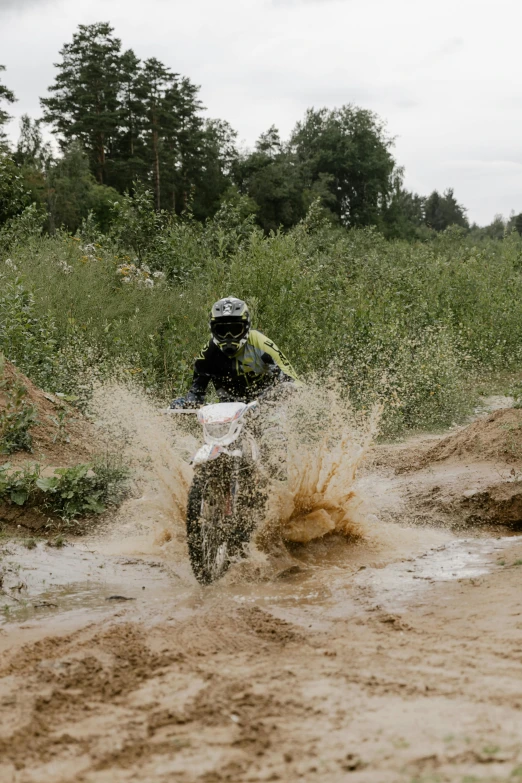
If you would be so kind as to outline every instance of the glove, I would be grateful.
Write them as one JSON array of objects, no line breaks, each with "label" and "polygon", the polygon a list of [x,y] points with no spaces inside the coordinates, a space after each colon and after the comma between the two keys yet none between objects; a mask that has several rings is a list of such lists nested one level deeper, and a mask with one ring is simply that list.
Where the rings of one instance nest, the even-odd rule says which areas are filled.
[{"label": "glove", "polygon": [[185,408],[185,405],[186,401],[185,397],[178,397],[171,402],[169,408],[172,409],[181,409]]}]

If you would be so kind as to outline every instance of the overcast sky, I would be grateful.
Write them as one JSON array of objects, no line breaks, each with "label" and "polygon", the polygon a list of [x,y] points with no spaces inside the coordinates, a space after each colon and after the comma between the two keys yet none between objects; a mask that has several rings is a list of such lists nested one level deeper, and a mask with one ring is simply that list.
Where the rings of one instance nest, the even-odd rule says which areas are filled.
[{"label": "overcast sky", "polygon": [[[228,119],[246,145],[252,145],[260,133],[275,123],[284,139],[308,107],[334,107],[350,102],[374,111],[387,120],[389,133],[396,137],[395,158],[406,169],[406,187],[422,194],[451,187],[467,209],[470,219],[484,225],[498,213],[522,212],[522,77],[520,73],[521,0],[439,0],[435,3],[407,0],[0,0],[0,63],[8,67],[2,79],[19,97],[11,113],[40,116],[39,98],[53,81],[59,48],[70,39],[77,25],[110,20],[124,48],[133,48],[140,58],[156,56],[172,69],[201,85],[201,97],[210,116]],[[17,137],[17,119],[9,129],[13,139]]]}]

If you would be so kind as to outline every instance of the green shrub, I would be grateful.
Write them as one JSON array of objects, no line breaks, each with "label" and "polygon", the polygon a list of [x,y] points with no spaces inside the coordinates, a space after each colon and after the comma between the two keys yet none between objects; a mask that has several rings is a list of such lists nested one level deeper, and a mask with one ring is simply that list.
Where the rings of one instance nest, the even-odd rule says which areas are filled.
[{"label": "green shrub", "polygon": [[20,506],[32,503],[37,488],[36,483],[40,475],[40,466],[36,464],[26,466],[20,470],[11,470],[11,463],[6,463],[0,466],[0,501],[14,504]]},{"label": "green shrub", "polygon": [[22,450],[30,452],[32,448],[32,437],[30,430],[38,421],[36,410],[34,406],[26,401],[27,389],[21,382],[10,383],[4,378],[0,383],[0,388],[6,396],[6,405],[0,412],[0,453],[7,454]]},{"label": "green shrub", "polygon": [[233,205],[226,205],[204,225],[189,218],[170,218],[151,212],[150,193],[121,198],[110,236],[102,237],[89,222],[78,237],[32,235],[14,246],[11,258],[0,264],[0,349],[37,383],[47,389],[87,397],[94,383],[116,375],[140,380],[145,389],[164,398],[184,391],[190,381],[193,361],[208,335],[208,312],[213,301],[229,293],[246,299],[252,308],[255,326],[270,335],[292,360],[300,374],[336,375],[358,409],[377,399],[385,402],[384,433],[394,435],[416,428],[445,426],[461,417],[473,402],[469,390],[475,379],[489,373],[522,368],[522,239],[514,233],[503,240],[476,239],[452,228],[425,242],[386,241],[375,229],[347,231],[332,227],[312,211],[304,222],[288,232],[265,235]]},{"label": "green shrub", "polygon": [[108,505],[114,505],[123,497],[124,485],[129,473],[122,464],[116,465],[101,460],[95,463],[77,465],[73,467],[56,469],[52,477],[41,477],[36,480],[36,485],[44,494],[43,507],[51,511],[64,520],[70,520],[81,517],[102,513]]},{"label": "green shrub", "polygon": [[53,514],[66,521],[70,521],[76,518],[100,514],[110,505],[116,505],[124,497],[129,471],[120,459],[106,456],[88,464],[81,464],[67,468],[56,469],[52,476],[41,476],[41,467],[37,464],[27,466],[21,470],[12,470],[9,462],[0,467],[0,501],[23,506],[28,505]]}]

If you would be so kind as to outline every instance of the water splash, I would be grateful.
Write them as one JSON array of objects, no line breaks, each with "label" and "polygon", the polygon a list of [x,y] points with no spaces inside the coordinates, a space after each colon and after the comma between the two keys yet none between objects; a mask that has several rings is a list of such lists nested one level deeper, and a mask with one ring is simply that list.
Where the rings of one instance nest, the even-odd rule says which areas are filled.
[{"label": "water splash", "polygon": [[199,432],[192,433],[190,423],[182,424],[165,415],[142,390],[120,384],[104,385],[95,392],[91,406],[91,414],[109,448],[116,444],[131,463],[136,484],[131,498],[125,501],[112,519],[104,537],[103,546],[106,554],[161,554],[167,551],[174,557],[186,555],[185,534],[185,514],[187,498],[193,472],[188,459],[197,448]]},{"label": "water splash", "polygon": [[[266,516],[259,526],[249,557],[251,569],[265,571],[269,566],[268,560],[283,556],[283,541],[304,544],[331,533],[337,533],[354,540],[361,536],[364,524],[370,516],[365,499],[356,485],[357,470],[365,456],[377,430],[380,412],[377,408],[358,417],[336,390],[313,383],[294,395],[278,410],[288,443],[287,481],[269,480]],[[123,504],[108,526],[103,538],[103,551],[107,554],[157,554],[189,567],[185,536],[185,510],[193,471],[188,461],[202,440],[198,423],[189,417],[166,417],[143,391],[117,384],[98,388],[92,402],[92,414],[105,439],[120,446],[133,465],[137,483],[132,497]]]},{"label": "water splash", "polygon": [[289,401],[286,412],[288,439],[288,481],[271,487],[265,531],[278,531],[284,540],[296,543],[305,543],[331,533],[339,533],[354,539],[361,537],[364,523],[371,516],[364,497],[356,484],[357,470],[364,460],[377,432],[381,411],[377,406],[368,412],[356,415],[348,402],[342,399],[334,385],[326,388],[315,383],[303,388]]}]

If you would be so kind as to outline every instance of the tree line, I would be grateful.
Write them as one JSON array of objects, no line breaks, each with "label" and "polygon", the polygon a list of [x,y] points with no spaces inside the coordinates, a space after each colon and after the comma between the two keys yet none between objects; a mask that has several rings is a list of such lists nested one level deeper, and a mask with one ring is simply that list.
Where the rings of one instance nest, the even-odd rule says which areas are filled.
[{"label": "tree line", "polygon": [[[318,201],[331,222],[348,228],[374,225],[388,237],[415,239],[454,225],[470,229],[465,208],[457,201],[451,189],[424,198],[403,188],[403,170],[393,158],[393,142],[380,118],[372,112],[349,104],[337,109],[309,109],[285,141],[273,125],[261,135],[252,151],[239,150],[236,131],[225,120],[205,118],[198,86],[154,58],[141,61],[132,49],[124,50],[110,23],[81,25],[61,50],[55,80],[41,100],[42,116],[37,120],[22,116],[20,136],[14,149],[10,149],[2,129],[10,118],[6,108],[16,100],[13,92],[0,83],[0,224],[30,201],[47,210],[49,231],[62,226],[74,232],[90,212],[105,229],[111,220],[111,207],[121,193],[132,192],[141,185],[150,190],[156,210],[180,214],[189,211],[198,221],[213,216],[224,202],[236,202],[244,213],[251,214],[266,232],[290,228],[305,216],[312,203]],[[56,136],[60,152],[57,156],[42,135],[42,123],[48,124]]]}]

